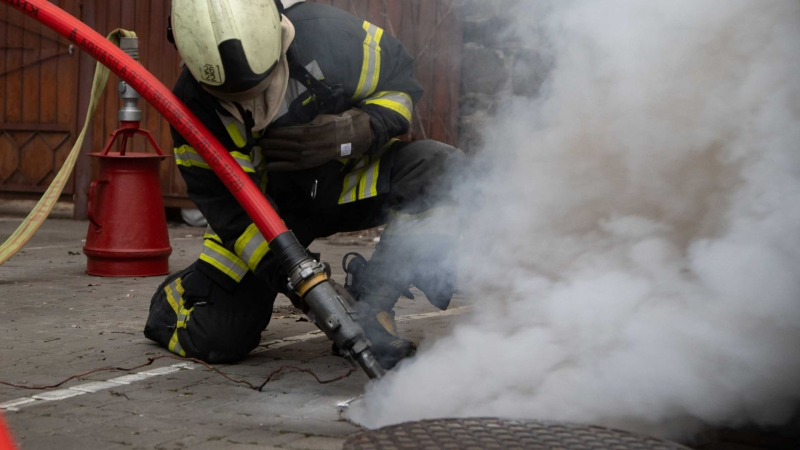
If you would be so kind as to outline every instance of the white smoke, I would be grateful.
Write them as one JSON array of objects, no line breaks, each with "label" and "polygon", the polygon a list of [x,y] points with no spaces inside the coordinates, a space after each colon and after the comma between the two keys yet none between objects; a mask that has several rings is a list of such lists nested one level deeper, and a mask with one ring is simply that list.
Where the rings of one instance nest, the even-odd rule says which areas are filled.
[{"label": "white smoke", "polygon": [[493,416],[588,423],[622,428],[664,437],[686,438],[706,424],[780,424],[788,420],[800,398],[800,2],[793,0],[604,0],[521,0],[519,31],[544,34],[555,64],[539,99],[512,99],[485,136],[487,142],[475,165],[485,175],[462,184],[473,209],[465,235],[462,275],[476,301],[476,312],[369,392],[363,409],[353,411],[353,418],[370,427],[437,417]]}]

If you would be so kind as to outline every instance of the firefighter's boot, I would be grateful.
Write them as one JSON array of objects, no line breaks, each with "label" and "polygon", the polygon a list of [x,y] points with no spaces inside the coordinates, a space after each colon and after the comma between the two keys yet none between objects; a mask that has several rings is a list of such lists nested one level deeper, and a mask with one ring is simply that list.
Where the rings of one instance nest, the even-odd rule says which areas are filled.
[{"label": "firefighter's boot", "polygon": [[350,253],[344,257],[343,264],[347,277],[344,287],[356,301],[356,308],[359,314],[358,322],[364,330],[367,337],[372,342],[372,352],[381,366],[386,370],[390,370],[405,358],[413,356],[416,352],[416,345],[412,342],[399,336],[392,307],[404,292],[386,283],[370,283],[371,280],[362,280],[363,270],[368,263],[364,257],[356,253]]}]

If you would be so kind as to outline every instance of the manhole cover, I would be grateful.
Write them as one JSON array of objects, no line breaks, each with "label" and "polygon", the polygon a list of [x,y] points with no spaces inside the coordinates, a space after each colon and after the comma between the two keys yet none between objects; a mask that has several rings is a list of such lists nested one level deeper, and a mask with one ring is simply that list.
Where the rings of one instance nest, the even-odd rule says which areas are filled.
[{"label": "manhole cover", "polygon": [[430,450],[451,449],[455,450],[514,449],[559,450],[688,450],[688,448],[673,443],[635,435],[625,432],[596,427],[537,422],[530,422],[496,419],[450,419],[409,423],[361,433],[351,436],[344,445],[344,450]]}]

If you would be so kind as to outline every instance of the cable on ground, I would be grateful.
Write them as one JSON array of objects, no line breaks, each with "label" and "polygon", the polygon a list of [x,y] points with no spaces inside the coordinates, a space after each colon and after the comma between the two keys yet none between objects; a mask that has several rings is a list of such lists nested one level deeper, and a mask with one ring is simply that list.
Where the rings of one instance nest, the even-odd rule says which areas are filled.
[{"label": "cable on ground", "polygon": [[263,392],[264,387],[282,373],[288,370],[309,374],[315,379],[317,383],[324,385],[329,384],[346,379],[358,371],[353,367],[344,375],[328,380],[323,380],[312,370],[289,365],[282,366],[270,373],[266,380],[261,385],[256,385],[248,381],[233,378],[215,367],[203,361],[193,358],[183,358],[171,355],[162,355],[160,356],[148,358],[148,362],[130,368],[116,367],[104,367],[71,376],[56,384],[50,385],[30,385],[8,382],[0,380],[0,385],[21,389],[32,390],[42,390],[57,389],[70,381],[84,377],[95,373],[116,371],[119,372],[132,372],[139,369],[153,365],[157,361],[163,359],[171,359],[186,362],[192,362],[201,365],[220,376],[233,383],[246,386],[250,389],[259,392]]}]

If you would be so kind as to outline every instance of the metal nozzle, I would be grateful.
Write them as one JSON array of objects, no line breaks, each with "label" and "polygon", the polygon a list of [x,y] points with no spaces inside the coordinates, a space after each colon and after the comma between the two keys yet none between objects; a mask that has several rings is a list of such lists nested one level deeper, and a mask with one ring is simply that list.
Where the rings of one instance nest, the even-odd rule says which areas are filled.
[{"label": "metal nozzle", "polygon": [[352,363],[361,367],[371,379],[379,379],[385,374],[370,351],[371,344],[365,335],[363,330],[354,319],[355,312],[349,309],[347,301],[341,297],[331,283],[327,281],[316,286],[303,298],[315,315],[317,326],[339,347]]},{"label": "metal nozzle", "polygon": [[138,106],[138,102],[140,97],[139,93],[124,81],[120,81],[119,86],[120,99],[122,100],[123,104],[118,113],[118,120],[122,122],[140,122],[142,119],[142,111]]},{"label": "metal nozzle", "polygon": [[291,232],[285,232],[271,241],[270,246],[277,256],[282,266],[288,269],[289,280],[288,289],[300,297],[309,308],[309,316],[313,316],[314,322],[337,346],[352,363],[361,367],[371,379],[379,379],[385,374],[370,351],[371,344],[362,328],[355,319],[357,315],[347,292],[340,293],[328,279],[324,266],[309,256],[306,250]]},{"label": "metal nozzle", "polygon": [[134,37],[120,37],[120,49],[137,61],[139,60],[139,43],[138,38]]},{"label": "metal nozzle", "polygon": [[[119,82],[119,92],[123,105],[118,113],[118,120],[121,122],[140,122],[142,119],[142,110],[138,107],[138,103],[140,96],[130,85],[123,81]],[[139,42],[138,38],[132,37],[122,37],[120,40],[120,49],[137,61],[139,58]]]},{"label": "metal nozzle", "polygon": [[370,379],[379,380],[385,375],[384,369],[379,365],[377,361],[369,350],[366,350],[357,355],[356,359],[358,363],[366,373]]}]

